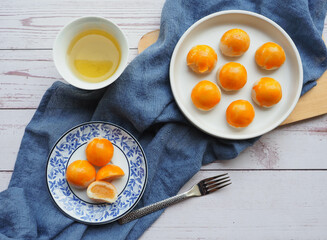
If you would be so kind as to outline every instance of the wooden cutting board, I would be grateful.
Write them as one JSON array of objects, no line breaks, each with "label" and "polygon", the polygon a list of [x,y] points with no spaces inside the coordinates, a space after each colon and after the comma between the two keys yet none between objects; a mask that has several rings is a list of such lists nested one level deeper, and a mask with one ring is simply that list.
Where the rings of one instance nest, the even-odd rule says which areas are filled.
[{"label": "wooden cutting board", "polygon": [[[296,106],[293,111],[285,121],[280,125],[283,125],[291,123],[321,115],[327,113],[327,70],[317,81],[317,86],[316,86],[300,98]],[[157,41],[159,34],[159,30],[155,30],[144,35],[140,40],[138,46],[138,53],[142,52],[148,47]]]}]

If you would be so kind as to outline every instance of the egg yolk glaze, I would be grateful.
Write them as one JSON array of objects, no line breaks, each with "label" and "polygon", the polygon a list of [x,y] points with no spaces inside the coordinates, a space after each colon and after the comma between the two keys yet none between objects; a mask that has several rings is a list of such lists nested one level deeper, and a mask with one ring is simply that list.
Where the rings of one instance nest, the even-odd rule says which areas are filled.
[{"label": "egg yolk glaze", "polygon": [[275,43],[271,42],[267,42],[257,49],[256,53],[255,54],[255,60],[258,65],[264,69],[269,70],[271,70],[279,68],[284,63],[286,58],[285,53],[282,47],[279,45]]},{"label": "egg yolk glaze", "polygon": [[215,51],[209,46],[205,45],[197,45],[190,50],[187,56],[187,65],[196,73],[203,74],[211,72],[216,65],[217,61],[217,55]]},{"label": "egg yolk glaze", "polygon": [[243,55],[248,49],[250,45],[250,39],[248,35],[244,30],[240,29],[232,29],[225,32],[220,41],[220,43],[219,47],[222,53],[223,54],[230,57],[237,57]]},{"label": "egg yolk glaze", "polygon": [[88,144],[85,151],[86,155],[88,161],[94,165],[99,167],[103,166],[107,164],[111,161],[112,158],[114,153],[114,149],[113,145],[108,139],[102,138],[93,138]]},{"label": "egg yolk glaze", "polygon": [[226,111],[226,119],[228,123],[229,124],[233,127],[238,128],[247,127],[253,120],[255,116],[255,111],[251,103],[245,100],[236,100],[229,105]]},{"label": "egg yolk glaze", "polygon": [[191,94],[191,98],[193,103],[198,109],[206,111],[210,110],[216,106],[220,101],[221,97],[221,93],[219,87],[215,84],[207,80],[200,81],[193,89]]},{"label": "egg yolk glaze", "polygon": [[252,97],[254,101],[255,102],[260,106],[266,107],[270,107],[276,104],[281,100],[282,96],[282,90],[281,86],[279,82],[272,78],[267,77],[263,77],[256,83],[254,85],[252,89]]},{"label": "egg yolk glaze", "polygon": [[220,86],[226,91],[237,90],[241,89],[246,84],[247,80],[247,72],[245,68],[242,64],[234,62],[230,62],[230,63],[225,64],[217,74],[217,81]]},{"label": "egg yolk glaze", "polygon": [[91,183],[96,180],[95,179],[96,175],[96,171],[93,165],[91,164],[86,160],[76,160],[67,167],[66,174],[66,178],[69,183],[74,186],[78,188],[85,188]]}]

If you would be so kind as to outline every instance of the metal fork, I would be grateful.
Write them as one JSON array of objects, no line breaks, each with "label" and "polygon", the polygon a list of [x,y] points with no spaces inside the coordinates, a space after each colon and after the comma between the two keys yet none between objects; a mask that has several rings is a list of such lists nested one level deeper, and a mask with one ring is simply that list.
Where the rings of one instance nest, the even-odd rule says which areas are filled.
[{"label": "metal fork", "polygon": [[127,214],[118,220],[119,224],[124,224],[136,219],[137,219],[154,212],[172,205],[180,202],[188,198],[193,197],[197,197],[209,194],[231,184],[230,177],[229,179],[228,173],[223,174],[201,180],[198,184],[194,185],[191,189],[183,193],[169,198],[150,205],[133,211]]}]

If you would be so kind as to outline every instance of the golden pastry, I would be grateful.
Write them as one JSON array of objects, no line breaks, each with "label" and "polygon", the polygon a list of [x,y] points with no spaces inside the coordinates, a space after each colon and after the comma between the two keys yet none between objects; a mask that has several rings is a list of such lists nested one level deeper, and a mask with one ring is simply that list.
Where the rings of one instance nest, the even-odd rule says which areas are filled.
[{"label": "golden pastry", "polygon": [[206,80],[199,82],[193,89],[191,94],[191,98],[193,103],[198,109],[206,111],[210,110],[216,106],[220,101],[221,97],[221,93],[219,87],[215,84],[210,81]]},{"label": "golden pastry", "polygon": [[285,53],[282,47],[279,45],[275,43],[271,42],[267,42],[257,49],[256,53],[255,54],[255,60],[258,65],[259,66],[264,69],[269,70],[273,70],[278,68],[284,64],[286,58]]},{"label": "golden pastry", "polygon": [[218,71],[217,72],[216,76],[218,85],[223,89],[227,91],[239,90],[240,89],[246,84],[247,80],[247,72],[245,68],[242,64],[234,62],[230,62],[226,64]]},{"label": "golden pastry", "polygon": [[229,105],[226,111],[226,119],[229,125],[236,128],[243,128],[248,126],[253,120],[255,116],[255,111],[251,103],[245,100],[236,100]]},{"label": "golden pastry", "polygon": [[217,55],[215,51],[209,46],[205,45],[197,45],[190,50],[187,56],[187,63],[188,67],[194,71],[195,73],[202,74],[208,73],[212,71],[216,65],[217,61]]},{"label": "golden pastry", "polygon": [[253,101],[260,106],[265,107],[271,107],[276,104],[281,100],[282,96],[282,90],[281,86],[278,81],[272,78],[267,77],[263,77],[253,85],[252,91],[251,93]]},{"label": "golden pastry", "polygon": [[233,57],[237,57],[243,55],[248,49],[250,45],[250,39],[247,33],[241,29],[232,29],[225,32],[220,41],[220,43],[219,47],[222,53],[226,56]]}]

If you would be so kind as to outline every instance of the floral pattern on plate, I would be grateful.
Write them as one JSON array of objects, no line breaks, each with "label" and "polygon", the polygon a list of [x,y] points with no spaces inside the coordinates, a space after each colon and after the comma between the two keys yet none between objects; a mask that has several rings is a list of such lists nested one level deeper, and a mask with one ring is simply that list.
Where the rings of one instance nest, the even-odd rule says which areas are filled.
[{"label": "floral pattern on plate", "polygon": [[[146,158],[142,149],[139,143],[132,135],[122,128],[114,124],[103,122],[89,122],[75,127],[64,134],[57,142],[51,151],[48,159],[47,170],[47,183],[50,194],[58,207],[68,216],[78,221],[88,224],[102,224],[114,221],[121,217],[131,210],[137,203],[140,199],[144,191],[147,179],[147,167]],[[95,137],[101,137],[109,140],[123,152],[129,167],[129,173],[128,180],[124,188],[118,197],[117,201],[111,204],[107,203],[102,204],[90,203],[79,198],[74,192],[67,182],[65,176],[67,167],[71,157],[77,149]]]}]

